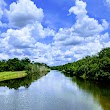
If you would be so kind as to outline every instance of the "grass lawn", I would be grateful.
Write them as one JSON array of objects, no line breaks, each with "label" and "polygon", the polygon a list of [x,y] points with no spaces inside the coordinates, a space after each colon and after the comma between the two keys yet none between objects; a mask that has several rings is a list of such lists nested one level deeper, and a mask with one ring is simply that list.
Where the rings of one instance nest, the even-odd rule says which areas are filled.
[{"label": "grass lawn", "polygon": [[0,72],[0,81],[8,80],[13,79],[25,77],[27,74],[25,71],[16,71],[12,72]]}]

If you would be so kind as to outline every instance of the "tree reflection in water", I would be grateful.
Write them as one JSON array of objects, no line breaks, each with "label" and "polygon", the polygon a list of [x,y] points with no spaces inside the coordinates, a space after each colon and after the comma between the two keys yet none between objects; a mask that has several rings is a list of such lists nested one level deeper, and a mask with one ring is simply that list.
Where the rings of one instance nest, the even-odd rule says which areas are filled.
[{"label": "tree reflection in water", "polygon": [[[28,88],[31,84],[33,82],[41,77],[41,76],[38,75],[40,74],[29,74],[29,75],[23,78],[10,80],[5,81],[1,82],[0,81],[0,86],[6,86],[10,89],[14,88],[16,91],[19,87],[24,86],[26,88]],[[46,72],[42,72],[42,76],[46,75],[48,73]]]}]

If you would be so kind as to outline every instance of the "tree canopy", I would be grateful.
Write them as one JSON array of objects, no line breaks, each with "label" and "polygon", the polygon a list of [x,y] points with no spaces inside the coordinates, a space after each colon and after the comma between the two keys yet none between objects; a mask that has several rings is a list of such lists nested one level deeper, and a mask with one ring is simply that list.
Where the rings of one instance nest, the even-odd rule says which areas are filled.
[{"label": "tree canopy", "polygon": [[28,58],[21,59],[21,60],[17,58],[13,58],[13,59],[4,60],[0,60],[0,72],[7,71],[22,71],[26,69],[29,64],[35,64],[39,66],[43,66],[48,67],[46,64],[42,63],[34,62],[30,62],[32,61]]},{"label": "tree canopy", "polygon": [[100,52],[95,55],[91,56],[87,56],[84,58],[75,62],[66,64],[64,65],[56,66],[52,67],[52,69],[56,69],[61,71],[67,75],[73,77],[71,76],[76,76],[81,77],[85,79],[88,79],[98,81],[110,81],[110,48],[105,48],[100,51]]}]

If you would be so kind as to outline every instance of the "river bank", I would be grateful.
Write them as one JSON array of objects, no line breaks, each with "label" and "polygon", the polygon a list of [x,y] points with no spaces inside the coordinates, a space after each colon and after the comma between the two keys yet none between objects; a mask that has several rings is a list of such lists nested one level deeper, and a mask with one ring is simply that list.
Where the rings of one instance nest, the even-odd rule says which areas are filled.
[{"label": "river bank", "polygon": [[83,78],[84,79],[90,80],[98,82],[110,82],[110,48],[105,48],[103,49],[98,53],[95,55],[91,56],[87,56],[77,61],[71,63],[63,64],[65,65],[54,66],[50,68],[52,69],[61,71],[66,75],[72,77],[74,76]]},{"label": "river bank", "polygon": [[10,72],[0,72],[0,83],[2,81],[14,79],[26,77],[27,75],[28,74],[24,71],[18,71],[12,72],[8,71]]}]

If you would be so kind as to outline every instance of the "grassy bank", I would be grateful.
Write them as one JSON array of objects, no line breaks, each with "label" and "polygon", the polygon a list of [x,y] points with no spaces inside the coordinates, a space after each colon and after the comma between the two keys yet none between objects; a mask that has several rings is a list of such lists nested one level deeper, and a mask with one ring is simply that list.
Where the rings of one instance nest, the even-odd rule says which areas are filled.
[{"label": "grassy bank", "polygon": [[16,71],[14,72],[0,72],[0,81],[3,81],[13,79],[21,78],[26,76],[28,74],[24,71]]}]

